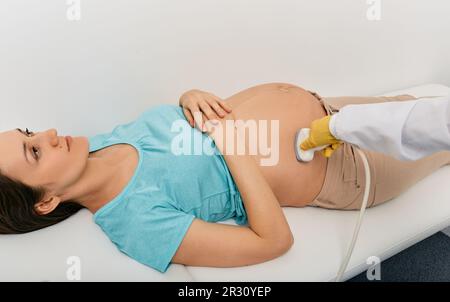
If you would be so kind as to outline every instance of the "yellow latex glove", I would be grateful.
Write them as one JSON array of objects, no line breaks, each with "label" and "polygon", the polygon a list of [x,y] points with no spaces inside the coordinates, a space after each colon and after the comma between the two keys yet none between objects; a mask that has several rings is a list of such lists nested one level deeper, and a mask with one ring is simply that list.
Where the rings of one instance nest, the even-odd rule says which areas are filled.
[{"label": "yellow latex glove", "polygon": [[306,140],[301,143],[300,147],[302,150],[306,150],[317,147],[325,145],[331,145],[319,151],[326,157],[330,157],[334,151],[338,149],[343,142],[332,135],[329,129],[329,123],[331,116],[331,114],[320,119],[317,119],[312,122],[310,128],[310,135]]}]

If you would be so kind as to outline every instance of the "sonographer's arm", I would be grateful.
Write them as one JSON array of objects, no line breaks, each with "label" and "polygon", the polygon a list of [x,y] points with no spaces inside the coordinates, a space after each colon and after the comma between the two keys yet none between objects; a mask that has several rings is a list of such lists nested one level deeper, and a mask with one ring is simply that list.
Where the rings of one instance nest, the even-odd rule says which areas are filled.
[{"label": "sonographer's arm", "polygon": [[339,139],[356,145],[362,148],[386,154],[401,160],[416,160],[436,152],[450,149],[450,101],[448,96],[445,97],[381,103],[348,105],[341,108],[339,112],[330,117],[329,128],[332,135]]}]

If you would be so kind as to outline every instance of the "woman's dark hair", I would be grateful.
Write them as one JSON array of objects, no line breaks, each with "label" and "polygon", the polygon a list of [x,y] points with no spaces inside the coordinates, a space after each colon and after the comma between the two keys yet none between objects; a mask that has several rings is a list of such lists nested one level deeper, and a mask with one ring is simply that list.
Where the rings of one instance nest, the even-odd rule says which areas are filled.
[{"label": "woman's dark hair", "polygon": [[61,203],[51,212],[45,215],[42,215],[36,212],[34,206],[38,202],[45,196],[45,189],[41,187],[32,187],[27,185],[20,181],[8,177],[0,172],[0,234],[15,234],[26,233],[50,226],[64,220],[77,212],[84,207],[73,201],[65,201]]}]

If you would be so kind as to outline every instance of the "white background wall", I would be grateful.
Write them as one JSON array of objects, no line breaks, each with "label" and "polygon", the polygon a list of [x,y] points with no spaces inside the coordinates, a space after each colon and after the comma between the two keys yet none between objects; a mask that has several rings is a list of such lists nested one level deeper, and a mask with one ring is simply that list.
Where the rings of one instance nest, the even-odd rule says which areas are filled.
[{"label": "white background wall", "polygon": [[52,127],[58,129],[60,135],[89,135],[109,130],[118,123],[129,121],[146,108],[159,103],[177,103],[180,95],[188,89],[196,88],[208,91],[225,98],[245,88],[266,82],[289,82],[316,91],[325,96],[350,95],[371,95],[430,82],[450,85],[450,0],[381,0],[381,21],[369,21],[366,16],[369,5],[363,0],[141,0],[81,0],[81,21],[69,21],[65,13],[69,7],[65,0],[1,0],[0,6],[0,132],[19,126],[39,131]]}]

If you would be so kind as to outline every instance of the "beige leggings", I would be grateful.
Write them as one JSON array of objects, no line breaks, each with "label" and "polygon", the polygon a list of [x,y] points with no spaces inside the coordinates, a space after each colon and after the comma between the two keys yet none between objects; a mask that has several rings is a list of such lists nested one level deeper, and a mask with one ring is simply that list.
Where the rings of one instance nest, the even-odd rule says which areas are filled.
[{"label": "beige leggings", "polygon": [[[367,207],[372,207],[388,201],[402,193],[419,181],[445,165],[450,164],[450,151],[441,151],[415,161],[401,161],[381,153],[361,149],[366,156],[369,164],[371,180],[370,191]],[[332,209],[351,210],[360,209],[364,192],[365,178],[363,162],[354,145],[345,142],[341,147],[336,150],[328,160],[324,183],[320,192],[313,202],[307,205]],[[389,97],[339,97],[321,98],[316,92],[311,92],[322,104],[329,115],[338,111],[342,107],[349,104],[362,104],[412,100],[417,98],[410,95],[401,95]]]}]

